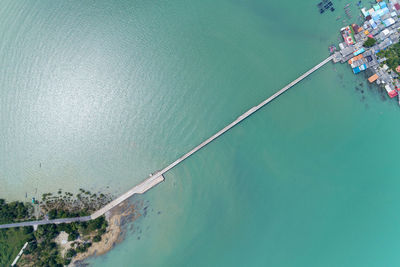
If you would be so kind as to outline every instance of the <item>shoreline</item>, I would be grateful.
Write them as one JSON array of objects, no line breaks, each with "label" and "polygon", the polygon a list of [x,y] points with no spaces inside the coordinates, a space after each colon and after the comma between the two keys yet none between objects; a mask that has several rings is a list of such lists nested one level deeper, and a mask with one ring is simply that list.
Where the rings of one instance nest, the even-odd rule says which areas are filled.
[{"label": "shoreline", "polygon": [[[0,200],[0,224],[6,227],[0,229],[0,249],[4,252],[0,259],[0,265],[9,265],[11,260],[14,256],[15,251],[20,249],[19,244],[7,245],[13,239],[18,238],[18,242],[28,244],[24,253],[18,261],[18,266],[46,266],[50,261],[56,265],[73,266],[89,258],[107,253],[118,243],[125,239],[124,224],[133,221],[141,215],[135,207],[140,207],[139,202],[133,203],[127,200],[106,213],[93,218],[89,215],[111,202],[112,196],[99,193],[91,193],[83,189],[75,196],[71,193],[60,190],[55,194],[51,193],[45,193],[40,201],[33,198],[32,203],[19,201],[7,202],[3,199]],[[70,220],[74,216],[79,220]],[[31,221],[37,219],[42,221]]]},{"label": "shoreline", "polygon": [[101,256],[105,254],[111,250],[118,244],[122,242],[125,238],[126,232],[125,226],[129,223],[134,221],[140,217],[141,213],[139,212],[140,208],[138,208],[144,204],[124,202],[110,211],[106,215],[106,219],[108,222],[107,232],[103,235],[101,241],[93,244],[86,252],[78,254],[72,259],[70,266],[80,266],[85,263],[85,261],[93,257]]}]

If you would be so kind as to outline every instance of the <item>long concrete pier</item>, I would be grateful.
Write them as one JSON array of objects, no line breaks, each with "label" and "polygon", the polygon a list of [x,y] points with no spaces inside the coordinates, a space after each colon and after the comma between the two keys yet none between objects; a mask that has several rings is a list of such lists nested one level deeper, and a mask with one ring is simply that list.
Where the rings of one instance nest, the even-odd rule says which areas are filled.
[{"label": "long concrete pier", "polygon": [[112,201],[106,205],[102,208],[93,213],[91,216],[92,219],[95,219],[101,216],[114,207],[119,205],[121,203],[135,194],[142,194],[144,193],[155,186],[163,181],[164,181],[164,177],[162,173],[158,173],[151,176],[139,184],[135,186],[128,191]]},{"label": "long concrete pier", "polygon": [[157,172],[139,184],[135,186],[128,191],[106,205],[102,208],[95,212],[90,216],[84,217],[48,220],[35,221],[2,225],[0,225],[0,229],[4,228],[39,225],[57,223],[69,223],[77,221],[86,221],[98,218],[114,207],[117,206],[135,194],[142,194],[164,181],[164,174],[204,147],[206,146],[238,124],[275,99],[301,81],[333,59],[333,54],[290,83],[259,104],[253,107],[241,115],[228,125],[176,160],[161,170]]},{"label": "long concrete pier", "polygon": [[225,127],[209,138],[175,161],[160,171],[157,175],[162,175],[164,174],[198,151],[216,139],[220,136],[228,131],[235,126],[248,117],[253,114],[261,108],[275,99],[295,85],[302,80],[320,68],[333,59],[333,55],[332,55],[296,79],[280,90],[278,91],[258,105],[253,107],[241,115],[235,120]]}]

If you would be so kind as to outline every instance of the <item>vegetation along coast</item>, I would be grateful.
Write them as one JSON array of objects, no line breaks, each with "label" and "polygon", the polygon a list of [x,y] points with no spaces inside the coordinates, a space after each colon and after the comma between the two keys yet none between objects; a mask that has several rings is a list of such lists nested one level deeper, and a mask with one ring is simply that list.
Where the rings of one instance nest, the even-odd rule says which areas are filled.
[{"label": "vegetation along coast", "polygon": [[[0,229],[0,266],[10,266],[25,243],[27,244],[21,256],[18,260],[17,266],[62,266],[69,265],[74,266],[89,257],[103,254],[108,251],[117,243],[123,239],[124,233],[122,226],[125,222],[134,220],[140,215],[136,210],[135,205],[126,202],[104,215],[93,220],[78,222],[40,225],[35,229],[31,226]],[[112,196],[108,194],[97,194],[81,189],[76,195],[60,190],[54,194],[50,193],[43,194],[41,200],[32,199],[32,203],[18,201],[10,202],[0,198],[0,224],[4,224],[42,219],[47,220],[58,218],[80,217],[89,215],[111,201]]]}]

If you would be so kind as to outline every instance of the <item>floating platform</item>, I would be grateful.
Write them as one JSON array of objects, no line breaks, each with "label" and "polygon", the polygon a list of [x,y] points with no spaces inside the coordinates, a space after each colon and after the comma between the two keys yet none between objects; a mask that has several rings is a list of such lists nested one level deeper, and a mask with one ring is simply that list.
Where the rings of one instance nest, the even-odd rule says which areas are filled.
[{"label": "floating platform", "polygon": [[330,10],[331,12],[335,11],[335,7],[334,9],[333,4],[330,0],[323,0],[323,1],[318,3],[317,6],[319,8],[319,12],[322,14],[323,13],[327,10]]}]

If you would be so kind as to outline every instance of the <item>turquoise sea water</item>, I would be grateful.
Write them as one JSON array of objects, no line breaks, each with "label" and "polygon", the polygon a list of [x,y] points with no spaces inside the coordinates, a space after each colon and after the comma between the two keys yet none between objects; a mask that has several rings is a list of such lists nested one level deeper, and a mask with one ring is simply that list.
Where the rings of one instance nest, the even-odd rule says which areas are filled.
[{"label": "turquoise sea water", "polygon": [[[183,1],[19,1],[3,0],[0,6],[0,141],[0,196],[10,199],[22,199],[60,188],[75,191],[81,187],[118,194],[142,180],[150,173],[163,167],[316,64],[327,56],[327,46],[338,41],[338,30],[342,25],[344,1],[335,1],[337,12],[320,15],[313,1],[263,1],[259,0]],[[105,255],[88,261],[92,266],[398,266],[400,244],[399,185],[397,163],[398,154],[399,108],[396,102],[383,97],[376,87],[369,86],[362,75],[354,76],[348,66],[329,64],[167,174],[166,181],[139,198],[149,202],[148,213],[133,224],[124,242]],[[357,20],[357,10],[353,3],[353,17]]]}]

